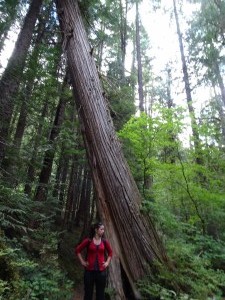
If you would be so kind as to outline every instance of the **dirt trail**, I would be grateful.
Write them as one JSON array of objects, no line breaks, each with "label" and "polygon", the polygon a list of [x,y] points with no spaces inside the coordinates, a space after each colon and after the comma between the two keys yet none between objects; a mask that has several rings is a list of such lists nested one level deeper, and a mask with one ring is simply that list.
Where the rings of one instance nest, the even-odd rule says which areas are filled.
[{"label": "dirt trail", "polygon": [[72,300],[83,300],[84,294],[83,290],[83,286],[81,285],[76,288],[76,289]]}]

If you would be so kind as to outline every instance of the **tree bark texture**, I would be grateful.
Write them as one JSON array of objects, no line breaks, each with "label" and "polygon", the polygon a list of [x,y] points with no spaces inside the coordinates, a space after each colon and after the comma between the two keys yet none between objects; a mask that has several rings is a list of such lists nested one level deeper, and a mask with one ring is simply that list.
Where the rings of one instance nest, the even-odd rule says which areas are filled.
[{"label": "tree bark texture", "polygon": [[8,137],[9,128],[14,106],[16,93],[17,94],[23,71],[28,51],[31,41],[35,25],[43,0],[33,0],[30,5],[29,9],[25,18],[23,27],[20,32],[13,52],[10,58],[7,66],[2,76],[0,83],[0,117],[1,121],[0,126],[0,164],[4,156],[6,146]]},{"label": "tree bark texture", "polygon": [[[72,83],[76,97],[77,107],[80,119],[82,132],[87,150],[89,163],[91,167],[94,182],[100,203],[99,208],[107,223],[109,235],[115,254],[114,261],[120,262],[133,288],[135,282],[147,273],[155,260],[163,263],[168,261],[164,249],[157,233],[150,219],[141,215],[140,211],[141,199],[138,189],[123,155],[120,144],[117,138],[106,102],[103,96],[102,90],[94,60],[91,54],[90,48],[85,30],[83,24],[77,1],[71,0],[56,1],[61,28],[64,34],[63,47],[67,55],[69,69]],[[114,275],[119,276],[115,267]]]}]

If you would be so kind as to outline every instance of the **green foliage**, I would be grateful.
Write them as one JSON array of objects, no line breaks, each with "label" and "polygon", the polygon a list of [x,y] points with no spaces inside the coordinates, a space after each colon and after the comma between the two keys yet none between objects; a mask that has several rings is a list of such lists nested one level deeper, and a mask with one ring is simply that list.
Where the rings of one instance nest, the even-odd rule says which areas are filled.
[{"label": "green foliage", "polygon": [[[152,202],[150,211],[158,221],[158,226],[161,221],[160,229],[164,232],[164,241],[166,246],[168,255],[174,266],[172,271],[167,269],[163,266],[157,265],[158,274],[151,274],[138,283],[138,285],[146,300],[150,297],[154,299],[194,299],[198,300],[211,299],[221,299],[224,289],[225,272],[223,268],[225,260],[224,251],[224,242],[216,240],[209,236],[204,236],[196,230],[196,227],[181,222],[170,213],[163,210]],[[215,264],[214,258],[218,259],[219,263]]]},{"label": "green foliage", "polygon": [[[51,226],[54,215],[54,210],[48,211],[47,205],[38,205],[29,199],[22,193],[6,187],[0,186],[1,190],[0,197],[1,223],[1,227],[4,231],[1,232],[0,239],[0,299],[18,300],[43,299],[49,300],[62,299],[71,299],[72,291],[72,283],[68,280],[67,276],[60,268],[58,256],[58,243],[59,237]],[[30,227],[34,220],[40,224],[37,230]],[[50,200],[49,206],[52,205]]]},{"label": "green foliage", "polygon": [[30,208],[31,208],[29,204],[31,204],[30,200],[22,193],[18,192],[15,191],[10,188],[0,185],[0,222],[1,228],[6,229],[12,229],[16,231],[25,232],[27,232],[27,228],[29,216],[31,212]]},{"label": "green foliage", "polygon": [[[145,114],[142,114],[141,117],[132,117],[118,134],[123,142],[125,154],[127,158],[133,174],[141,190],[145,175],[152,175],[159,171],[160,165],[164,167],[173,157],[177,147],[177,142],[172,137],[180,133],[181,128],[181,124],[179,120],[172,122],[172,116],[168,109],[160,109],[155,117],[149,117]],[[165,165],[161,164],[162,159],[166,162]],[[165,115],[165,119],[161,117]],[[169,164],[168,168],[172,167]]]},{"label": "green foliage", "polygon": [[[204,159],[204,165],[195,164],[194,150],[183,149],[177,141],[177,136],[181,133],[182,124],[176,116],[176,112],[166,109],[155,109],[155,116],[151,118],[143,114],[139,117],[133,117],[127,122],[119,133],[129,164],[140,189],[144,197],[142,208],[144,212],[150,214],[160,235],[166,247],[168,255],[174,266],[173,272],[157,264],[158,274],[151,274],[137,284],[145,299],[213,299],[220,299],[224,293],[223,283],[225,279],[225,258],[224,253],[225,239],[224,235],[225,223],[225,215],[224,198],[225,194],[224,181],[224,154],[215,146],[203,145],[201,153]],[[145,173],[152,177],[152,184],[149,193],[143,192],[143,186]],[[199,127],[199,131],[210,137],[211,132],[207,132],[205,128]]]},{"label": "green foliage", "polygon": [[42,249],[40,249],[40,258],[33,258],[30,254],[26,252],[19,240],[14,239],[10,240],[1,235],[0,260],[1,269],[0,276],[0,299],[18,300],[43,299],[49,300],[58,299],[71,299],[72,291],[72,282],[70,282],[60,268],[58,262],[56,250],[57,240],[53,235],[45,232],[45,236],[49,238],[48,244],[42,245]]},{"label": "green foliage", "polygon": [[110,110],[116,130],[117,130],[121,129],[123,125],[127,122],[132,114],[134,114],[135,110],[135,106],[132,100],[132,93],[131,88],[127,86],[123,86],[121,89],[115,88],[114,90],[110,90],[108,96],[107,95],[110,105]]}]

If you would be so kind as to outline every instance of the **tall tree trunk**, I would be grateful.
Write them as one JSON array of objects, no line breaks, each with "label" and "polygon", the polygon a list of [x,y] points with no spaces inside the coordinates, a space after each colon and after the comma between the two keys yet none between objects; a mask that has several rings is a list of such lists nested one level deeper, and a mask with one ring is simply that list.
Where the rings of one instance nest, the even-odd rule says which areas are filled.
[{"label": "tall tree trunk", "polygon": [[89,171],[87,166],[85,166],[84,169],[83,180],[82,185],[79,202],[79,206],[76,214],[76,218],[75,222],[76,226],[81,226],[82,223],[83,227],[83,231],[84,233],[86,228],[87,230],[87,224],[89,224],[90,216],[90,211],[91,191],[91,182],[90,171]]},{"label": "tall tree trunk", "polygon": [[63,145],[58,162],[58,165],[55,179],[55,183],[53,191],[52,196],[58,200],[58,209],[56,212],[56,224],[61,227],[62,223],[62,218],[64,207],[64,199],[66,187],[66,182],[69,171],[69,166],[70,158],[71,156],[65,153],[65,149],[64,145]]},{"label": "tall tree trunk", "polygon": [[35,25],[43,0],[33,0],[30,5],[29,9],[25,18],[23,27],[20,32],[14,50],[6,68],[2,76],[0,83],[0,117],[1,121],[0,130],[0,165],[3,160],[8,137],[8,132],[13,110],[15,99],[16,94],[17,94],[23,71],[25,64],[25,62],[30,44],[31,43],[32,35]]},{"label": "tall tree trunk", "polygon": [[[20,149],[23,137],[27,122],[29,103],[31,102],[34,85],[34,82],[36,74],[35,70],[37,69],[38,60],[40,52],[40,46],[45,30],[45,23],[48,18],[49,12],[47,11],[48,15],[44,11],[44,18],[40,16],[37,31],[37,36],[34,43],[34,48],[30,57],[27,68],[28,70],[33,69],[33,72],[27,77],[27,81],[21,89],[22,90],[20,93],[22,99],[22,103],[20,109],[19,115],[15,131],[14,138],[12,143],[13,147],[8,147],[7,154],[4,159],[2,163],[2,167],[6,172],[5,180],[12,186],[16,184],[17,180],[16,174],[18,171],[18,163],[20,156]],[[15,118],[15,112],[12,117]],[[14,123],[13,125],[11,121],[11,127],[13,127]]]},{"label": "tall tree trunk", "polygon": [[215,74],[220,88],[221,100],[222,98],[221,104],[218,100],[218,104],[219,108],[218,109],[220,118],[222,138],[221,140],[223,145],[225,145],[225,116],[224,109],[223,109],[225,106],[225,88],[222,76],[221,75],[220,69],[218,64],[217,61],[214,61],[214,66]]},{"label": "tall tree trunk", "polygon": [[139,106],[140,112],[144,112],[144,99],[143,84],[142,65],[141,56],[141,52],[140,33],[140,25],[139,14],[138,1],[136,1],[136,49],[137,55],[138,73],[138,86],[139,102]]},{"label": "tall tree trunk", "polygon": [[63,218],[63,227],[69,229],[70,221],[71,221],[72,211],[76,206],[75,199],[77,199],[80,197],[81,185],[81,177],[82,167],[78,165],[76,157],[74,155],[73,160],[73,161],[70,172],[70,177],[69,184],[65,206],[65,212]]},{"label": "tall tree trunk", "polygon": [[181,59],[182,63],[183,76],[184,80],[186,96],[187,104],[191,121],[191,126],[194,144],[196,157],[196,163],[198,164],[203,164],[201,152],[201,147],[197,123],[194,109],[192,101],[191,89],[189,79],[188,69],[184,52],[184,47],[183,43],[182,34],[180,28],[179,20],[177,10],[176,4],[176,0],[173,0],[174,12],[176,24],[179,43]]},{"label": "tall tree trunk", "polygon": [[16,18],[18,3],[19,5],[19,0],[15,0],[10,2],[9,3],[9,0],[7,5],[5,5],[5,12],[7,15],[7,16],[3,23],[1,19],[0,23],[0,52],[1,52],[4,46],[4,43],[6,39],[11,26],[15,22]]},{"label": "tall tree trunk", "polygon": [[[86,146],[89,163],[91,167],[93,178],[99,201],[99,210],[107,222],[108,233],[114,249],[115,254],[115,258],[112,263],[112,269],[115,261],[120,262],[138,299],[138,293],[135,287],[135,282],[149,272],[149,266],[153,267],[153,265],[156,260],[167,265],[168,260],[161,242],[151,220],[141,214],[140,210],[141,200],[140,194],[122,153],[121,146],[117,138],[112,122],[107,105],[104,99],[95,63],[91,53],[90,48],[82,20],[77,1],[71,0],[56,0],[57,9],[62,31],[64,34],[63,46],[67,56],[71,79],[75,94],[82,132]],[[112,273],[117,279],[113,283],[117,290],[116,282],[122,282],[120,279],[119,268],[115,268]],[[120,288],[119,292],[123,293]]]},{"label": "tall tree trunk", "polygon": [[38,127],[34,142],[34,145],[32,151],[32,156],[28,166],[27,174],[27,178],[24,190],[24,193],[28,195],[30,198],[32,190],[32,185],[35,179],[35,174],[36,170],[35,166],[36,164],[36,160],[37,150],[39,143],[40,138],[42,134],[43,127],[43,123],[42,121],[45,117],[47,113],[48,106],[48,102],[46,101],[43,106],[42,111],[40,118],[40,122]]},{"label": "tall tree trunk", "polygon": [[217,61],[214,61],[213,66],[215,73],[219,86],[221,94],[222,101],[223,103],[224,108],[225,106],[225,88],[222,76],[221,75],[220,69]]},{"label": "tall tree trunk", "polygon": [[125,3],[125,10],[122,3],[122,0],[120,0],[119,4],[120,6],[120,33],[121,51],[121,70],[122,80],[123,84],[125,81],[125,59],[126,55],[127,37],[127,16],[128,4],[126,0]]},{"label": "tall tree trunk", "polygon": [[67,77],[66,75],[62,86],[62,88],[59,103],[57,107],[56,112],[54,123],[50,133],[49,140],[50,149],[47,150],[44,157],[43,161],[43,165],[39,176],[39,181],[35,197],[36,202],[37,201],[42,201],[46,199],[47,193],[47,188],[51,174],[53,162],[56,150],[55,141],[59,134],[64,119],[64,115],[66,104],[66,95],[67,81]]}]

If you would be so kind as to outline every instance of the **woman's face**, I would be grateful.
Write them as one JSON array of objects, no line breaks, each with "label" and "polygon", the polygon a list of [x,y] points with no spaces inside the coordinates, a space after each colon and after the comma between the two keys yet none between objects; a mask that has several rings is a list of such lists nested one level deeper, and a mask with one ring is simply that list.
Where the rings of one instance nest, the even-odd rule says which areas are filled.
[{"label": "woman's face", "polygon": [[104,225],[101,225],[100,227],[96,229],[96,234],[101,237],[103,236],[104,232]]}]

